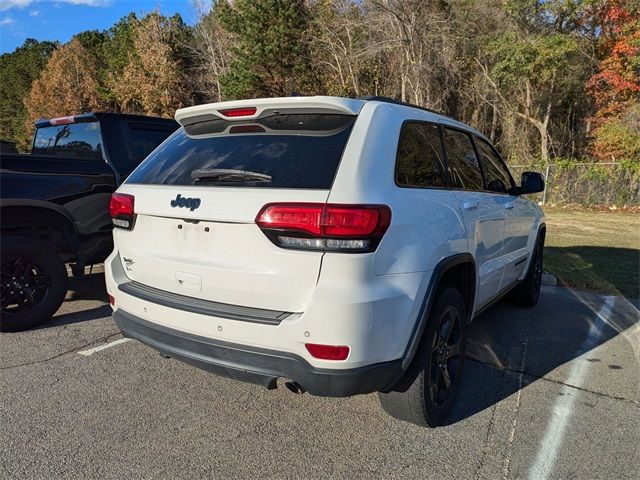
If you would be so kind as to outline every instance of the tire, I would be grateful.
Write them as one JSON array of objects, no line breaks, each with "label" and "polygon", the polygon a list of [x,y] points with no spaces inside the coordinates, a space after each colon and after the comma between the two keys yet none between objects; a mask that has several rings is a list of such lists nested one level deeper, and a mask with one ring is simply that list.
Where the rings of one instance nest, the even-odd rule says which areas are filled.
[{"label": "tire", "polygon": [[2,240],[0,264],[1,277],[0,282],[0,331],[7,332],[22,331],[47,322],[58,309],[64,300],[67,289],[67,271],[64,263],[58,254],[49,246],[42,242],[26,238],[11,237]]},{"label": "tire", "polygon": [[453,287],[445,287],[439,291],[436,301],[430,313],[423,338],[411,366],[397,384],[389,392],[379,392],[379,399],[385,412],[397,419],[425,427],[435,427],[441,425],[448,417],[453,407],[463,373],[466,341],[466,313],[465,304],[459,291]]},{"label": "tire", "polygon": [[529,266],[529,270],[523,282],[514,289],[510,296],[511,303],[528,308],[534,307],[537,303],[539,298],[542,280],[543,255],[544,243],[544,233],[541,233],[535,245],[532,260]]}]

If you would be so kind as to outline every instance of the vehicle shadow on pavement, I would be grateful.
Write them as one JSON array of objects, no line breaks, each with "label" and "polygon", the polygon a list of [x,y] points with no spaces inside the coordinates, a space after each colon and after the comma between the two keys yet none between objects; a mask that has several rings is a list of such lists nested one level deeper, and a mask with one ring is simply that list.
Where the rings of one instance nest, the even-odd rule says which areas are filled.
[{"label": "vehicle shadow on pavement", "polygon": [[[48,322],[31,330],[39,330],[69,325],[77,323],[86,322],[111,316],[112,311],[108,303],[108,298],[105,286],[104,274],[100,272],[86,275],[81,279],[73,278],[69,278],[69,289],[64,303],[56,315]],[[87,308],[83,309],[78,308],[81,302],[87,302]],[[101,302],[104,304],[96,306],[96,302]],[[69,304],[73,304],[73,306],[69,308]]]},{"label": "vehicle shadow on pavement", "polygon": [[[594,365],[599,365],[598,375],[605,376],[624,368],[616,364],[606,364],[611,360],[603,359],[599,353],[594,351],[598,346],[620,335],[627,335],[627,331],[640,321],[640,311],[623,297],[606,296],[563,288],[544,287],[538,305],[530,310],[502,303],[474,320],[468,331],[467,359],[462,382],[455,409],[449,419],[449,425],[458,422],[490,407],[580,356],[585,355],[580,361],[587,361]],[[636,346],[630,345],[629,349],[631,357]]]},{"label": "vehicle shadow on pavement", "polygon": [[108,302],[108,297],[106,291],[104,273],[102,272],[85,275],[82,279],[79,279],[71,277],[69,279],[69,290],[65,302],[71,302],[79,300],[96,300]]},{"label": "vehicle shadow on pavement", "polygon": [[33,330],[37,330],[68,325],[95,320],[111,316],[112,311],[110,305],[101,305],[101,306],[75,312],[62,314],[53,317],[52,320],[40,326],[33,329]]}]

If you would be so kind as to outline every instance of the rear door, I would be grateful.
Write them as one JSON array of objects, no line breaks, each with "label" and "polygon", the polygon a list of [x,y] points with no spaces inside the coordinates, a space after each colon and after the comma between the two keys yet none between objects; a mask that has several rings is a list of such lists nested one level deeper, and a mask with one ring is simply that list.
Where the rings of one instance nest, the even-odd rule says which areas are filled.
[{"label": "rear door", "polygon": [[482,306],[492,299],[498,292],[504,268],[501,260],[505,222],[505,211],[493,195],[484,190],[484,184],[479,162],[469,133],[454,129],[443,127],[443,138],[450,176],[456,191],[456,196],[467,231],[470,252],[474,254],[478,278],[476,305]]},{"label": "rear door", "polygon": [[287,114],[277,112],[247,121],[212,119],[191,123],[178,131],[147,158],[131,175],[118,192],[134,195],[136,218],[132,231],[116,229],[115,239],[126,274],[132,281],[161,290],[228,304],[293,312],[303,311],[317,281],[323,252],[286,250],[273,244],[254,221],[265,204],[276,202],[326,202],[336,172],[356,116],[340,114]]}]

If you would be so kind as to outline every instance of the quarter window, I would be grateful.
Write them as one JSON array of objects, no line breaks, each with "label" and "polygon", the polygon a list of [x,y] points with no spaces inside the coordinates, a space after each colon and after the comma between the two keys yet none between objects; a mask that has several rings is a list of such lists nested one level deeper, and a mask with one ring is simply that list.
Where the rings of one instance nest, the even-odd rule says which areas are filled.
[{"label": "quarter window", "polygon": [[419,123],[405,123],[401,130],[397,155],[395,176],[397,185],[408,187],[444,187],[444,165],[438,125]]},{"label": "quarter window", "polygon": [[476,137],[476,145],[481,156],[482,166],[486,184],[489,191],[501,193],[508,193],[512,187],[512,181],[509,172],[496,152],[486,141]]},{"label": "quarter window", "polygon": [[455,187],[470,190],[484,190],[483,181],[477,157],[469,134],[456,130],[445,128],[443,136],[445,149],[447,157],[451,178]]}]

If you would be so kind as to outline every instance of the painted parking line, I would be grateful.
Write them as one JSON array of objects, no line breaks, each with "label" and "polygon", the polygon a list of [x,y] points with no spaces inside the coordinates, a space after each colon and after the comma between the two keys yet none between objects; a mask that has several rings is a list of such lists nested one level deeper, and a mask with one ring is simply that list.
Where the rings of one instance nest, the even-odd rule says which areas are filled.
[{"label": "painted parking line", "polygon": [[127,338],[123,338],[118,340],[86,350],[77,352],[79,355],[88,356],[93,355],[93,354],[106,349],[132,340],[133,339]]},{"label": "painted parking line", "polygon": [[[564,395],[559,396],[553,406],[549,422],[537,453],[536,459],[528,474],[528,480],[546,480],[551,477],[558,453],[562,445],[567,425],[573,413],[574,404],[578,395],[576,390],[568,386],[562,386]],[[600,309],[590,323],[590,328],[586,338],[578,350],[580,354],[584,354],[598,345],[598,340],[602,334],[603,327],[607,324],[617,297],[608,296]],[[573,362],[564,383],[573,386],[580,387],[587,374],[590,364],[577,357]]]}]

